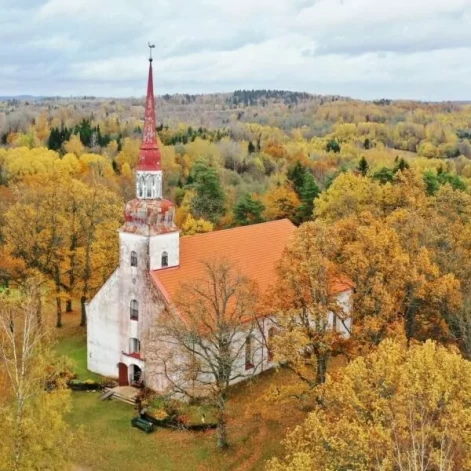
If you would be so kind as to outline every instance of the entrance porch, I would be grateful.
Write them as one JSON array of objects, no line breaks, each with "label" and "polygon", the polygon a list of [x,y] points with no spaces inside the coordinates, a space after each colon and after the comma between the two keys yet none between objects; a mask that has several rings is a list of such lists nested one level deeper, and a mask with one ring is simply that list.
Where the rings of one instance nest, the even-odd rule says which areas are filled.
[{"label": "entrance porch", "polygon": [[118,364],[118,376],[119,380],[118,382],[119,386],[128,386],[141,387],[144,385],[143,380],[143,374],[142,370],[138,365],[134,364],[127,365],[122,362]]}]

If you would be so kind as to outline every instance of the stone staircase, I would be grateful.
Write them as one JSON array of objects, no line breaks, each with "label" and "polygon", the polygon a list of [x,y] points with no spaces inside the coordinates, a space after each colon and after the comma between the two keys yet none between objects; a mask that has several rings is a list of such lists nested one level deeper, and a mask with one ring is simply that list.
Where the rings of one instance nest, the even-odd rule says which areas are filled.
[{"label": "stone staircase", "polygon": [[118,386],[114,388],[105,388],[101,397],[102,400],[108,399],[112,399],[121,401],[127,403],[131,405],[135,405],[139,390],[133,387],[129,386]]}]

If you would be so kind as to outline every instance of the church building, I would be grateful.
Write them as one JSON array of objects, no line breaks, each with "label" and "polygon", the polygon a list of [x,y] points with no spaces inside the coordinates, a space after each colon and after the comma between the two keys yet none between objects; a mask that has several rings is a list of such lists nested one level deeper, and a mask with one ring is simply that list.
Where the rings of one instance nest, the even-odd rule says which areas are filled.
[{"label": "church building", "polygon": [[[156,131],[156,122],[152,64],[150,59],[143,135],[136,175],[136,198],[124,205],[125,222],[119,233],[119,265],[110,277],[87,306],[87,346],[88,370],[104,376],[118,379],[121,386],[141,382],[158,392],[168,390],[168,382],[146,356],[146,334],[166,305],[171,304],[182,282],[190,282],[203,276],[204,268],[201,262],[216,257],[223,257],[233,263],[242,274],[257,282],[262,293],[276,280],[275,266],[295,228],[289,220],[281,220],[191,236],[181,236],[179,228],[175,224],[175,204],[163,198],[162,184],[164,177]],[[333,285],[334,294],[345,310],[350,311],[352,286],[346,282],[338,282]],[[274,366],[267,349],[258,352],[258,373]],[[269,337],[270,322],[262,325],[264,339]]]}]

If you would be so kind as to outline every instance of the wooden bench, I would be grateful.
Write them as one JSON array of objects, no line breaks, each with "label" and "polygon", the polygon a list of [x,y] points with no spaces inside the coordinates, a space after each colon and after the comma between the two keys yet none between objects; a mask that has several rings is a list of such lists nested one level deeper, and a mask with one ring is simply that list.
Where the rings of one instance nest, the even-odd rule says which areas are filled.
[{"label": "wooden bench", "polygon": [[151,433],[154,429],[154,425],[150,422],[139,417],[134,417],[136,418],[131,419],[131,422],[132,426],[140,429],[146,433]]}]

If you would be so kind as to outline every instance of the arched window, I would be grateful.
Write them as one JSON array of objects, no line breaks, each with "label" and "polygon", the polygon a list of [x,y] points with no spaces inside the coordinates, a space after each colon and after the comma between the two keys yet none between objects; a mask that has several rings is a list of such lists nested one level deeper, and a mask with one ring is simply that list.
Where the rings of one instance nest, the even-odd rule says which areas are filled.
[{"label": "arched window", "polygon": [[137,253],[134,251],[132,251],[131,254],[131,266],[133,267],[137,267],[138,262]]},{"label": "arched window", "polygon": [[168,253],[163,251],[161,261],[161,266],[164,267],[168,267]]},{"label": "arched window", "polygon": [[148,175],[146,184],[147,188],[147,197],[150,198],[152,197],[152,189],[153,177]]},{"label": "arched window", "polygon": [[130,338],[129,354],[130,353],[140,353],[141,348],[140,343],[140,341],[136,338]]},{"label": "arched window", "polygon": [[245,347],[245,369],[248,370],[253,368],[254,367],[253,362],[252,340],[253,340],[251,335],[250,335],[246,338]]},{"label": "arched window", "polygon": [[133,299],[130,303],[130,318],[133,320],[138,320],[139,314],[138,301]]},{"label": "arched window", "polygon": [[145,195],[145,177],[144,175],[140,175],[139,178],[139,197],[143,198]]}]

